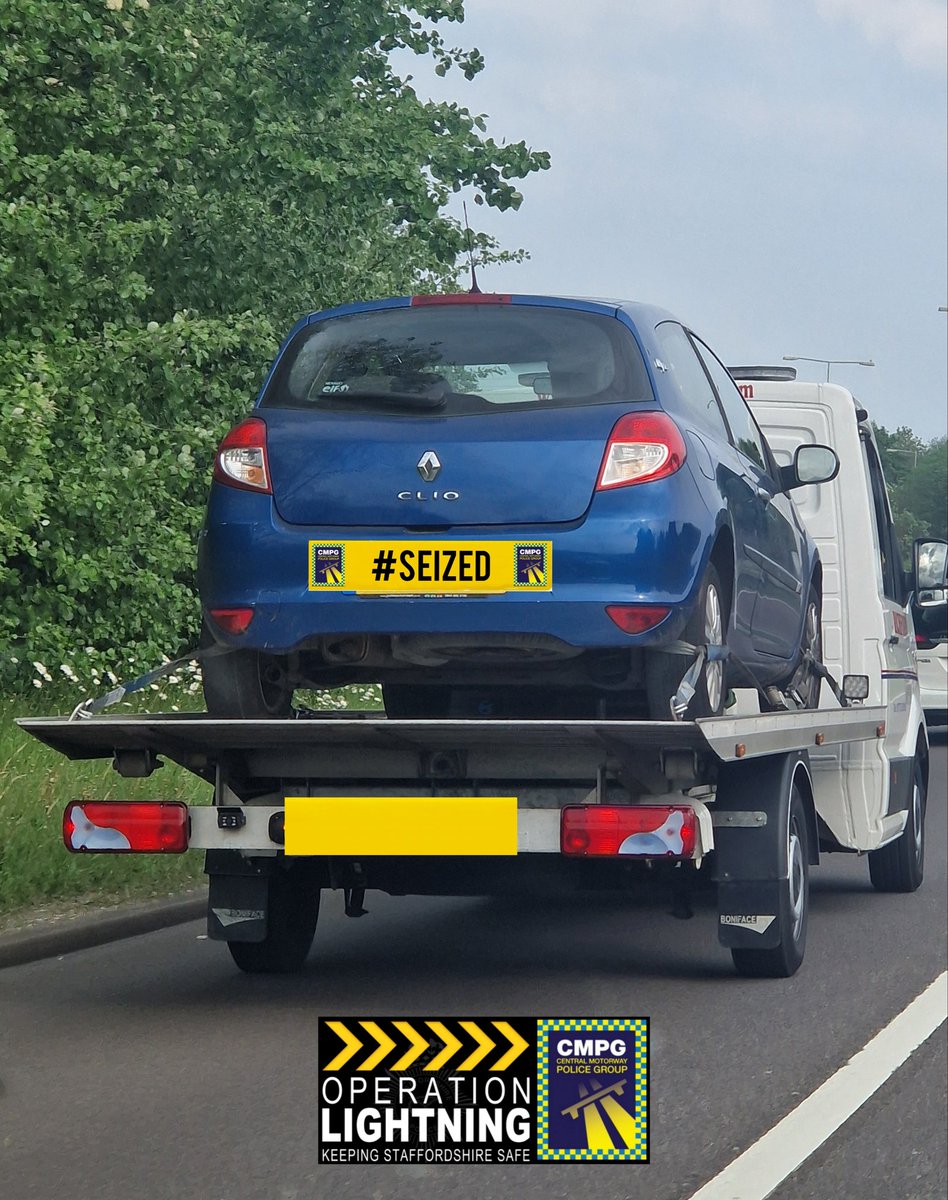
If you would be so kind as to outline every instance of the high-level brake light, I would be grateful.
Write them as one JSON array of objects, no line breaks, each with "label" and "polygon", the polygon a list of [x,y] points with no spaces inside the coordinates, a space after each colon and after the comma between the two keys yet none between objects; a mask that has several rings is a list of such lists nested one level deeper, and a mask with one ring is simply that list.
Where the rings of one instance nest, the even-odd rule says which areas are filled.
[{"label": "high-level brake light", "polygon": [[267,430],[264,421],[258,418],[248,418],[230,430],[221,443],[214,463],[213,478],[218,482],[234,487],[266,493],[272,493],[267,453]]},{"label": "high-level brake light", "polygon": [[188,811],[185,803],[144,801],[136,802],[71,802],[65,809],[63,820],[63,839],[67,849],[73,852],[126,853],[142,852],[155,853],[181,853],[188,849]]},{"label": "high-level brake light", "polygon": [[412,307],[439,305],[488,304],[507,304],[511,302],[511,294],[482,293],[478,292],[467,292],[455,294],[417,295],[412,297],[411,302]]},{"label": "high-level brake light", "polygon": [[686,805],[567,806],[561,813],[561,850],[564,855],[585,857],[598,856],[687,859],[694,858],[698,835],[698,823],[694,809]]},{"label": "high-level brake light", "polygon": [[651,412],[627,414],[619,419],[611,433],[606,447],[597,485],[598,491],[661,479],[668,476],[680,469],[686,459],[686,447],[680,431],[672,419],[663,412]]}]

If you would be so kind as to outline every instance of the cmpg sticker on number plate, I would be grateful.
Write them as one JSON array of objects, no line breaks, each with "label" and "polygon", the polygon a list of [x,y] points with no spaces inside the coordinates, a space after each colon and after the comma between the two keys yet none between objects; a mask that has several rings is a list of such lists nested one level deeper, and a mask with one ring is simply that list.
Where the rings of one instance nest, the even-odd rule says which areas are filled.
[{"label": "cmpg sticker on number plate", "polygon": [[310,541],[309,545],[308,586],[310,591],[344,591],[362,594],[497,594],[520,591],[550,591],[552,587],[552,544],[547,541],[488,541],[482,542],[404,541],[380,542],[364,540],[341,542]]}]

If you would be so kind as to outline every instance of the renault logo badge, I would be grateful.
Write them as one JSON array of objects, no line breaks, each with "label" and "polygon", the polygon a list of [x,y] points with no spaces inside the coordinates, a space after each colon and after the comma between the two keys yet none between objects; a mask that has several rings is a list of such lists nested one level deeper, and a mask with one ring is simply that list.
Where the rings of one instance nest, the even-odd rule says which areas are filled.
[{"label": "renault logo badge", "polygon": [[423,480],[428,483],[433,482],[437,477],[441,469],[441,463],[434,451],[430,451],[425,452],[417,464],[417,469]]}]

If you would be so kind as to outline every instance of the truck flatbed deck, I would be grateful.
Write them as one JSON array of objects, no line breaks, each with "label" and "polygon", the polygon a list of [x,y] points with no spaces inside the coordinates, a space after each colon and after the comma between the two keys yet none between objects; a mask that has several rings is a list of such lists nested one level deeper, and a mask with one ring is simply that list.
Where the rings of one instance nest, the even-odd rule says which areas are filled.
[{"label": "truck flatbed deck", "polygon": [[339,773],[364,775],[365,766],[382,754],[388,757],[463,750],[500,761],[514,752],[522,772],[526,759],[531,763],[528,774],[547,773],[554,762],[571,761],[575,766],[612,753],[624,757],[637,751],[680,750],[708,753],[721,762],[878,737],[886,717],[884,706],[699,719],[693,722],[614,720],[393,720],[375,712],[327,714],[283,720],[214,719],[204,714],[171,713],[142,716],[104,716],[75,721],[65,717],[19,719],[17,723],[28,733],[71,759],[110,758],[121,752],[146,752],[169,759],[210,780],[221,757],[287,755],[287,766],[296,754],[314,758],[332,778]]}]

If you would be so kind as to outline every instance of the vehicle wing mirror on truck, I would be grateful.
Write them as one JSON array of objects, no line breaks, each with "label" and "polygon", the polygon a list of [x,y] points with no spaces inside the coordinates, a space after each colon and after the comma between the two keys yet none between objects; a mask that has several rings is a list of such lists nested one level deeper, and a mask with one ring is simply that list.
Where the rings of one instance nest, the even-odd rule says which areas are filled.
[{"label": "vehicle wing mirror on truck", "polygon": [[828,482],[835,478],[838,473],[840,464],[838,456],[834,450],[827,446],[816,444],[807,444],[798,447],[795,452],[793,463],[780,469],[785,492],[800,487]]},{"label": "vehicle wing mirror on truck", "polygon": [[942,539],[924,538],[915,540],[913,547],[913,592],[912,614],[916,632],[934,641],[948,638],[948,542]]}]

